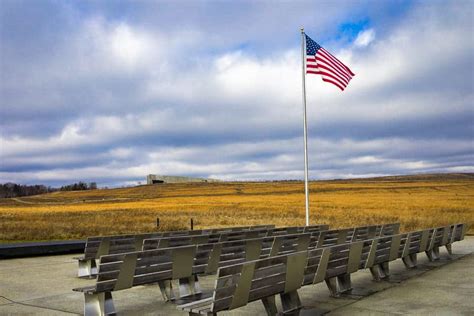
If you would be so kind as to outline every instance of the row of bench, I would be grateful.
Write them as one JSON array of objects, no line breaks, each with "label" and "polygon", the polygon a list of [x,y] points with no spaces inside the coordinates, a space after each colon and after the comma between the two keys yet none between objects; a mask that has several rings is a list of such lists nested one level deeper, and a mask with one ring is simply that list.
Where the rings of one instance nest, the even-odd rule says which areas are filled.
[{"label": "row of bench", "polygon": [[[200,287],[197,278],[197,274],[212,274],[216,272],[218,267],[220,267],[251,260],[284,254],[301,250],[325,247],[332,245],[341,244],[353,241],[364,240],[380,236],[391,235],[399,232],[399,222],[394,224],[378,225],[331,230],[315,230],[310,233],[297,233],[263,237],[233,241],[229,242],[207,243],[195,237],[176,237],[144,240],[143,248],[146,250],[158,249],[161,247],[174,247],[190,245],[197,245],[196,252],[193,264],[193,274],[195,274],[195,280],[191,284],[195,287]],[[187,295],[194,290],[181,285],[179,288],[182,293],[179,295]],[[174,293],[166,287],[161,287],[162,292],[170,293],[174,297]],[[171,299],[165,294],[166,299]]]},{"label": "row of bench", "polygon": [[[182,231],[128,235],[93,237],[88,238],[86,243],[85,252],[82,257],[76,258],[79,264],[78,277],[91,277],[97,274],[96,262],[101,256],[109,254],[117,254],[135,251],[177,246],[183,245],[187,242],[191,244],[214,243],[228,241],[234,241],[254,238],[276,236],[290,234],[325,231],[329,229],[328,225],[318,225],[298,227],[285,227],[275,228],[271,225],[264,225],[260,226],[239,227],[211,230],[189,231]],[[391,234],[399,231],[399,223],[388,224],[383,227],[384,235]],[[382,225],[377,225],[372,227],[374,231],[369,231],[370,236],[379,236],[382,229]],[[360,228],[355,231],[355,234],[364,234],[364,228]],[[340,234],[345,234],[341,230]]]},{"label": "row of bench", "polygon": [[389,262],[401,258],[407,267],[412,268],[416,266],[416,258],[418,253],[425,251],[431,260],[435,259],[439,253],[439,247],[444,246],[451,252],[451,244],[456,241],[462,240],[466,231],[466,224],[458,224],[436,228],[348,243],[329,247],[319,248],[251,261],[220,268],[213,291],[204,295],[191,296],[176,301],[178,308],[191,314],[215,315],[221,311],[234,309],[243,306],[252,301],[262,300],[268,315],[276,315],[278,311],[275,302],[275,296],[280,295],[283,314],[297,314],[302,307],[297,290],[303,286],[319,283],[325,281],[333,296],[338,296],[343,293],[351,290],[351,274],[361,269],[370,269],[376,281],[388,277],[389,267]]},{"label": "row of bench", "polygon": [[[95,276],[97,272],[97,266],[96,262],[101,256],[111,254],[116,254],[142,250],[143,241],[147,239],[153,239],[166,237],[207,236],[208,240],[216,242],[221,241],[230,241],[264,236],[325,230],[328,229],[328,225],[319,225],[300,227],[293,227],[275,228],[274,225],[261,225],[257,226],[248,226],[201,230],[176,231],[136,234],[104,236],[91,237],[87,238],[83,257],[77,257],[79,267],[78,272],[78,277],[88,277]],[[153,241],[151,245],[153,248]]]},{"label": "row of bench", "polygon": [[[403,234],[398,234],[398,224],[389,224],[336,230],[263,237],[233,241],[204,243],[200,242],[193,236],[151,238],[148,243],[158,249],[101,256],[96,285],[75,290],[85,293],[85,315],[105,314],[114,311],[111,292],[145,284],[158,283],[165,299],[173,301],[182,309],[192,313],[214,313],[244,305],[251,301],[262,299],[268,313],[273,315],[276,310],[274,299],[275,294],[281,294],[284,313],[299,308],[300,304],[296,289],[304,285],[325,281],[334,296],[350,289],[350,274],[361,268],[370,268],[375,280],[386,278],[389,272],[387,263],[398,258],[402,258],[407,267],[414,267],[416,263],[416,254],[425,251],[431,261],[439,257],[439,247],[446,246],[451,251],[451,243],[464,237],[466,226],[461,224]],[[201,293],[197,275],[217,273],[218,279],[213,293]],[[174,294],[172,284],[173,279],[178,281],[179,295]],[[164,248],[158,247],[172,245],[176,247]],[[147,246],[147,239],[142,243]]]},{"label": "row of bench", "polygon": [[[187,279],[180,278],[180,296],[196,293],[199,286],[197,275],[202,274],[214,274],[219,267],[256,259],[302,250],[322,247],[360,240],[365,240],[377,236],[392,235],[394,231],[398,232],[398,224],[383,225],[369,226],[308,233],[304,233],[265,237],[223,242],[202,243],[201,236],[197,236],[162,238],[161,240],[145,240],[144,245],[150,244],[159,248],[163,243],[167,246],[172,245],[171,249],[181,246],[197,245],[193,260],[193,277]],[[175,296],[170,282],[159,282],[165,300],[173,300]],[[101,263],[108,264],[114,262],[122,262],[124,256],[117,255],[102,257]],[[184,265],[183,260],[174,260],[175,265]],[[180,256],[179,253],[188,251],[184,248],[180,251],[175,251],[175,256]],[[151,250],[152,246],[148,245],[147,250]],[[106,270],[112,266],[107,265]]]}]

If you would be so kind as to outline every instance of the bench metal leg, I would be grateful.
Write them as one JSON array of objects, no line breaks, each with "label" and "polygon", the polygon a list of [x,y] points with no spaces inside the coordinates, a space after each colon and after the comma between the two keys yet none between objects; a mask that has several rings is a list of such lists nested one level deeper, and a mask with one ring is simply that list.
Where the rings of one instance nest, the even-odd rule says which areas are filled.
[{"label": "bench metal leg", "polygon": [[432,250],[429,250],[425,251],[425,252],[429,260],[430,262],[431,260],[431,262],[435,260],[434,256],[433,258],[433,254]]},{"label": "bench metal leg", "polygon": [[196,294],[202,293],[197,275],[195,275],[188,278],[183,278],[179,279],[179,295],[180,297],[184,297]]},{"label": "bench metal leg", "polygon": [[452,254],[452,244],[446,244],[446,248],[449,255],[451,256]]},{"label": "bench metal leg", "polygon": [[165,280],[167,281],[162,281],[158,282],[163,298],[165,302],[172,301],[176,299],[173,289],[171,280]]},{"label": "bench metal leg", "polygon": [[302,306],[297,290],[286,293],[280,294],[281,301],[282,305],[282,314],[285,315],[299,315],[299,312],[302,307]]},{"label": "bench metal leg", "polygon": [[325,279],[326,284],[330,292],[331,296],[336,297],[340,296],[340,293],[338,292],[337,285],[337,280],[334,276],[333,278]]},{"label": "bench metal leg", "polygon": [[345,274],[337,277],[337,281],[338,289],[339,293],[344,293],[348,292],[352,290],[350,274]]},{"label": "bench metal leg", "polygon": [[389,263],[387,262],[384,263],[375,265],[369,269],[375,281],[380,281],[389,277]]},{"label": "bench metal leg", "polygon": [[416,254],[411,254],[407,256],[402,258],[404,265],[405,263],[406,268],[410,268],[408,269],[415,268],[417,265],[417,254],[415,253]]},{"label": "bench metal leg", "polygon": [[440,259],[439,248],[440,247],[434,247],[432,251],[433,251],[433,255],[435,260],[439,260]]},{"label": "bench metal leg", "polygon": [[440,259],[439,252],[439,247],[436,247],[430,250],[425,251],[426,254],[429,260],[432,261],[438,260]]},{"label": "bench metal leg", "polygon": [[85,300],[84,311],[84,316],[95,316],[99,315],[101,316],[110,315],[114,315],[116,314],[111,292],[107,292],[103,293],[92,294],[84,293]]},{"label": "bench metal leg", "polygon": [[265,309],[268,316],[273,316],[278,314],[277,306],[276,305],[275,300],[275,296],[269,296],[271,297],[266,297],[262,299],[262,303],[264,304]]},{"label": "bench metal leg", "polygon": [[78,270],[78,277],[81,278],[90,278],[96,275],[97,275],[97,269],[95,259],[79,259],[78,262],[79,267]]}]

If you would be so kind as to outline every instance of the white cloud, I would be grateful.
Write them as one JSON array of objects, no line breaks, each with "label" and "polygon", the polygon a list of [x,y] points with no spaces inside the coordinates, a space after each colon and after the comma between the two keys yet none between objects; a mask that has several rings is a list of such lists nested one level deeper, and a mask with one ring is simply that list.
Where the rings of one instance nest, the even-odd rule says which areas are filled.
[{"label": "white cloud", "polygon": [[153,51],[150,46],[151,40],[142,35],[133,32],[129,26],[122,24],[117,27],[113,32],[111,41],[112,41],[111,46],[115,55],[119,58],[120,61],[125,63],[129,65],[134,65],[145,57],[148,49],[149,52]]},{"label": "white cloud", "polygon": [[354,43],[355,46],[358,47],[365,47],[372,43],[375,39],[375,30],[373,29],[366,29],[368,30],[361,31],[358,35]]},{"label": "white cloud", "polygon": [[[1,94],[6,119],[0,136],[2,167],[0,181],[38,181],[65,182],[83,179],[97,179],[99,183],[126,183],[140,179],[150,172],[217,177],[221,179],[293,179],[302,177],[302,141],[301,60],[296,41],[280,46],[269,40],[263,44],[249,38],[249,44],[226,37],[224,50],[220,33],[204,33],[199,27],[164,30],[129,21],[117,21],[95,16],[82,21],[64,44],[55,48],[55,58],[29,64],[11,61],[16,67],[8,81],[2,79],[1,85],[8,93]],[[356,75],[344,93],[315,76],[307,76],[311,175],[316,178],[339,178],[412,172],[472,170],[472,124],[473,76],[473,41],[468,41],[472,20],[462,7],[426,6],[420,4],[400,19],[393,29],[384,29],[382,24],[360,32],[352,46],[335,48],[333,53],[350,66]],[[44,135],[36,125],[56,127]],[[32,124],[28,132],[21,128]],[[269,45],[258,50],[255,45]],[[15,129],[8,125],[15,121]]]}]

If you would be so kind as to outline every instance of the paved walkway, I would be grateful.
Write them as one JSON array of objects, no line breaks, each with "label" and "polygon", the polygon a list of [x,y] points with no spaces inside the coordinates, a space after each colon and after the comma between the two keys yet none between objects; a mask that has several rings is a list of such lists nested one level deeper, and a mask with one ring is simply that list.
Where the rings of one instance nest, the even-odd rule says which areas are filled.
[{"label": "paved walkway", "polygon": [[[433,263],[429,262],[424,254],[419,254],[419,265],[417,269],[406,270],[401,261],[397,260],[390,265],[391,275],[390,281],[373,282],[369,271],[359,271],[353,275],[353,294],[338,298],[331,298],[324,283],[302,288],[299,292],[304,306],[303,315],[384,315],[410,314],[425,315],[431,314],[444,315],[474,315],[474,237],[467,237],[464,241],[453,244],[454,257],[449,260],[445,249],[441,250],[442,260]],[[0,260],[0,315],[56,315],[81,314],[83,310],[83,298],[80,293],[72,292],[71,288],[89,285],[92,280],[83,280],[76,278],[77,264],[70,255],[4,260]],[[161,293],[156,285],[138,287],[114,293],[114,302],[119,315],[187,315],[177,310],[173,305],[164,303],[161,298]],[[225,315],[265,315],[262,302],[255,302],[233,312],[221,313]],[[212,288],[215,280],[211,277],[201,278],[201,284],[204,289]]]}]

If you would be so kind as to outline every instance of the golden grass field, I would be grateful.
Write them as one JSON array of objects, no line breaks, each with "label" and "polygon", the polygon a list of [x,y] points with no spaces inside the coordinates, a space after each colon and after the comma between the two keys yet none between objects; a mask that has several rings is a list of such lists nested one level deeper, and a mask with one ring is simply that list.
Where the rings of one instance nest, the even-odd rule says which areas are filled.
[{"label": "golden grass field", "polygon": [[[88,236],[156,231],[156,218],[160,217],[160,230],[189,229],[190,218],[194,219],[195,229],[228,226],[266,224],[274,224],[278,226],[305,225],[304,196],[304,184],[296,182],[255,182],[183,184],[166,184],[114,189],[103,189],[91,191],[59,192],[36,196],[0,200],[0,242],[65,239],[82,239]],[[333,228],[400,221],[402,231],[445,225],[450,223],[467,222],[471,227],[468,233],[474,233],[474,174],[450,174],[370,179],[310,182],[311,223],[329,224]]]}]

